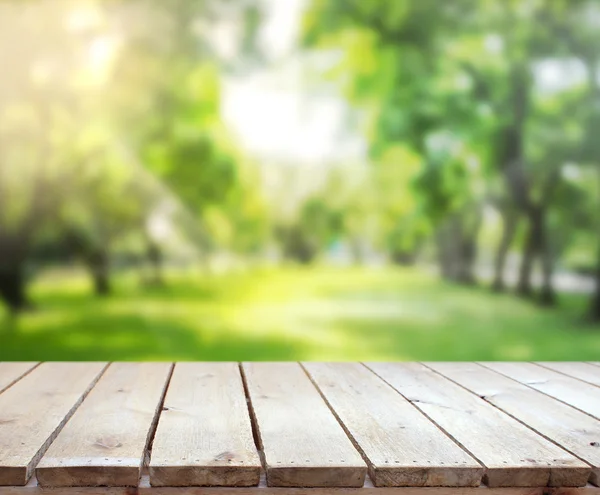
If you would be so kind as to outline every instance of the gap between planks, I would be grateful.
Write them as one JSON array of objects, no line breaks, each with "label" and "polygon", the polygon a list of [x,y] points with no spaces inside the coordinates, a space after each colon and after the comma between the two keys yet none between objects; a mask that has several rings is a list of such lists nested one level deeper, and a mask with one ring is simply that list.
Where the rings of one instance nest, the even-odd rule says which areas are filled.
[{"label": "gap between planks", "polygon": [[569,377],[578,379],[579,380],[595,386],[600,387],[600,369],[592,364],[581,362],[535,362],[534,364],[560,373]]},{"label": "gap between planks", "polygon": [[[246,381],[243,371],[243,367],[239,365],[244,388],[244,393],[247,403],[251,420],[252,430],[255,440],[255,444],[257,447],[261,456],[263,456],[262,447],[260,441],[260,437],[259,426],[253,413]],[[158,412],[154,419],[153,425],[149,433],[148,444],[144,454],[144,459],[148,459],[150,455],[156,429],[156,424],[159,419],[162,408],[162,402],[161,403]],[[331,491],[331,488],[323,488],[319,489],[315,488],[306,489],[296,488],[285,488],[287,494],[291,490],[303,490],[308,493],[315,494],[315,491],[335,493],[341,493],[341,491],[347,491],[349,488],[337,488]],[[171,366],[170,372],[161,401],[163,402],[168,389],[173,370],[173,366]],[[355,491],[357,490],[361,493],[365,493],[364,490],[370,488],[368,480],[367,483],[363,488],[355,489],[350,489],[350,491]],[[16,379],[18,381],[32,371],[36,365],[30,369],[23,375]],[[458,489],[450,488],[446,491],[449,493],[459,493]],[[223,493],[223,488],[216,488],[216,493]],[[520,493],[531,493],[528,491],[524,491],[521,489],[516,489]],[[70,492],[75,493],[76,488],[67,488]],[[262,459],[261,465],[264,473],[264,456]],[[6,489],[0,488],[0,495],[4,494]],[[239,495],[242,493],[238,489],[231,493],[235,493]],[[145,489],[144,488],[143,478],[139,488]],[[172,493],[186,493],[180,490]],[[273,487],[268,489],[268,491],[277,490]],[[84,487],[84,488],[79,489],[84,492],[88,489]],[[407,493],[405,487],[401,493]],[[155,488],[151,492],[159,493]],[[253,487],[253,489],[261,489],[260,485],[259,487]],[[190,487],[186,490],[192,490],[194,487]],[[546,490],[554,490],[553,494],[556,490],[547,488]],[[435,493],[443,493],[442,491],[438,491]],[[16,489],[22,489],[25,487],[20,487]],[[425,493],[425,491],[421,491],[418,493]],[[318,387],[316,387],[318,392],[320,392]],[[596,488],[594,488],[594,493],[596,493]],[[600,491],[597,491],[598,495],[600,495]],[[329,408],[327,401],[325,401]],[[12,487],[10,488],[14,489],[16,488]],[[387,488],[386,491],[390,491]],[[510,493],[505,491],[504,493]],[[337,420],[339,420],[336,415]],[[123,493],[122,491],[118,493]]]},{"label": "gap between planks", "polygon": [[572,377],[532,363],[510,362],[480,362],[481,365],[496,372],[556,399],[593,417],[600,420],[600,388]]},{"label": "gap between planks", "polygon": [[510,487],[514,486],[533,487],[544,485],[556,487],[573,486],[584,486],[588,480],[591,470],[590,466],[509,416],[453,382],[420,363],[368,363],[368,367],[414,404],[467,451],[487,467],[484,480],[490,487]]},{"label": "gap between planks", "polygon": [[600,436],[600,422],[582,412],[536,390],[526,386],[477,363],[432,362],[424,364],[435,372],[441,375],[510,416],[535,432],[592,466],[590,481],[597,486],[600,481],[600,448],[596,446]]},{"label": "gap between planks", "polygon": [[243,363],[242,367],[259,440],[259,446],[264,453],[264,465],[268,486],[295,487],[362,487],[368,467],[298,362],[281,362],[276,363]]},{"label": "gap between planks", "polygon": [[2,393],[11,387],[34,370],[42,363],[39,362],[0,362],[0,393]]},{"label": "gap between planks", "polygon": [[177,363],[173,374],[159,420],[149,466],[151,486],[257,486],[261,472],[261,464],[254,441],[246,398],[238,365],[231,362],[213,363]]},{"label": "gap between planks", "polygon": [[107,363],[45,363],[38,367],[0,395],[0,485],[23,485],[27,483],[39,461],[62,429],[102,376],[107,367]]},{"label": "gap between planks", "polygon": [[36,473],[39,483],[47,488],[81,486],[137,486],[145,460],[162,403],[173,368],[173,363],[112,363],[50,447],[36,468]]},{"label": "gap between planks", "polygon": [[365,366],[359,363],[316,363],[306,362],[301,365],[328,406],[369,467],[370,477],[377,487],[466,486],[475,487],[480,486],[485,468],[404,397]]}]

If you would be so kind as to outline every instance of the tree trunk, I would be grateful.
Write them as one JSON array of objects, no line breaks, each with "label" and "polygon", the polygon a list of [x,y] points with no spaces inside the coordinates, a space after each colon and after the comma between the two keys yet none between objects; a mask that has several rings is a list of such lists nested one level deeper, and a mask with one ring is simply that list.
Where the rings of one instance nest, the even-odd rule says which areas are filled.
[{"label": "tree trunk", "polygon": [[513,210],[509,210],[504,215],[503,229],[502,236],[495,258],[494,269],[494,278],[492,288],[495,291],[502,292],[505,288],[505,283],[504,274],[508,253],[515,236],[518,223],[518,213]]},{"label": "tree trunk", "polygon": [[510,80],[513,118],[511,124],[503,130],[503,136],[502,147],[504,155],[502,162],[504,176],[508,190],[516,207],[527,215],[529,220],[529,228],[522,259],[517,286],[517,293],[528,297],[532,292],[531,277],[534,260],[538,250],[538,223],[535,212],[536,208],[531,204],[530,195],[530,183],[526,174],[524,165],[524,128],[527,115],[529,111],[531,80],[528,67],[521,65],[516,65],[511,68],[511,76]]},{"label": "tree trunk", "polygon": [[464,284],[473,284],[475,281],[474,268],[477,252],[477,237],[481,223],[480,217],[477,217],[472,225],[468,225],[468,219],[465,214],[455,213],[438,229],[437,241],[438,239],[438,256],[442,278]]},{"label": "tree trunk", "polygon": [[415,264],[415,260],[416,256],[414,252],[394,250],[391,254],[391,258],[393,263],[400,266],[411,266]]},{"label": "tree trunk", "polygon": [[[590,93],[590,108],[594,108],[598,109],[600,106],[600,83],[597,76],[598,70],[598,65],[594,53],[592,57],[583,57],[586,62]],[[598,222],[596,231],[598,244],[597,249],[595,283],[596,287],[591,301],[589,314],[591,319],[595,322],[600,322],[600,217],[596,217]],[[598,186],[600,186],[600,163],[596,163],[597,171],[597,176]],[[592,114],[591,124],[597,123],[598,119],[597,111]],[[594,129],[594,126],[589,125],[587,129]]]},{"label": "tree trunk", "polygon": [[457,280],[457,262],[456,235],[455,218],[450,218],[439,227],[437,231],[437,241],[438,261],[442,278],[446,280],[455,281]]},{"label": "tree trunk", "polygon": [[155,285],[158,286],[163,284],[162,269],[163,256],[159,246],[155,242],[149,241],[147,249],[147,253],[148,259],[150,263],[151,273],[149,281],[151,285]]},{"label": "tree trunk", "polygon": [[458,278],[459,282],[470,285],[475,284],[476,278],[474,273],[477,256],[477,242],[480,229],[482,222],[482,215],[480,210],[476,209],[474,218],[467,217],[462,220],[460,232],[460,269]]},{"label": "tree trunk", "polygon": [[540,209],[532,207],[529,213],[528,224],[528,231],[522,256],[517,287],[517,293],[522,296],[529,297],[533,294],[532,277],[534,262],[540,251],[541,237],[541,233],[543,229],[542,222],[542,215]]},{"label": "tree trunk", "polygon": [[531,208],[529,214],[529,228],[520,268],[517,290],[517,294],[527,297],[532,296],[533,292],[532,279],[534,263],[539,258],[541,262],[542,274],[542,283],[540,295],[540,303],[544,305],[554,305],[556,297],[552,282],[553,270],[553,258],[546,228],[546,206],[538,205]]},{"label": "tree trunk", "polygon": [[24,270],[24,263],[17,263],[10,266],[0,267],[0,299],[4,301],[11,313],[15,314],[29,307],[29,302],[26,293],[26,282]]},{"label": "tree trunk", "polygon": [[4,302],[12,314],[15,314],[31,307],[26,291],[27,280],[26,275],[26,264],[27,258],[30,248],[29,236],[23,233],[19,234],[5,233],[0,232],[0,300]]},{"label": "tree trunk", "polygon": [[556,303],[556,295],[553,284],[554,261],[550,244],[544,235],[542,239],[541,248],[542,283],[540,294],[540,304],[544,306],[554,306]]},{"label": "tree trunk", "polygon": [[596,322],[600,322],[600,238],[599,243],[597,257],[596,268],[596,272],[595,276],[596,284],[595,291],[592,297],[589,314],[592,321]]},{"label": "tree trunk", "polygon": [[90,269],[93,280],[95,294],[99,296],[104,296],[109,295],[111,291],[110,278],[109,256],[106,250],[99,249],[90,255],[89,264]]}]

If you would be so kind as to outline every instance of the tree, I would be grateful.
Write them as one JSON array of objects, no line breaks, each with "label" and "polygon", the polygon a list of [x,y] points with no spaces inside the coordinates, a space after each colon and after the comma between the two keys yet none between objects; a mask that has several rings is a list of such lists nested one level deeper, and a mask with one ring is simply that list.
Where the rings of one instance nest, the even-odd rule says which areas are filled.
[{"label": "tree", "polygon": [[379,213],[381,220],[381,233],[383,247],[389,252],[393,262],[403,265],[408,265],[414,263],[421,245],[432,229],[432,223],[422,210],[424,206],[419,197],[422,162],[422,158],[405,146],[397,145],[389,147],[374,165],[372,173],[374,185],[371,193],[374,198],[373,213]]},{"label": "tree", "polygon": [[[505,225],[496,254],[494,289],[503,290],[506,257],[515,240],[519,220],[524,219],[526,230],[517,292],[532,295],[532,269],[537,259],[541,262],[544,281],[540,300],[547,304],[553,302],[552,271],[554,259],[549,220],[564,194],[561,170],[567,161],[584,162],[577,145],[579,131],[560,132],[561,127],[578,128],[578,123],[594,121],[570,109],[581,104],[567,93],[556,96],[553,103],[546,102],[536,82],[541,62],[561,63],[577,57],[588,67],[590,96],[597,86],[598,41],[592,26],[598,17],[598,4],[592,0],[572,1],[510,0],[503,2],[373,2],[312,0],[304,20],[304,40],[306,47],[333,50],[339,54],[329,75],[339,82],[350,103],[367,116],[371,158],[375,159],[392,146],[406,145],[422,158],[421,190],[419,194],[425,207],[421,210],[437,223],[438,250],[443,273],[455,278],[448,267],[454,263],[462,274],[457,278],[469,280],[482,205],[491,202],[501,213]],[[469,189],[465,161],[454,158],[452,153],[434,153],[428,144],[434,137],[445,134],[464,147],[479,164],[479,177],[473,180],[484,188]],[[589,96],[588,105],[595,104],[597,97]]]},{"label": "tree", "polygon": [[[144,185],[144,177],[120,157],[115,155],[114,147],[106,144],[97,152],[84,157],[81,163],[76,186],[63,210],[61,222],[64,226],[66,241],[69,251],[83,261],[91,276],[95,293],[101,296],[108,295],[111,291],[110,276],[111,254],[117,242],[126,235],[130,236],[135,233],[141,237],[147,236],[145,222],[153,208],[162,199],[154,190],[150,196]],[[150,253],[151,258],[157,254]],[[156,261],[153,260],[157,271]]]},{"label": "tree", "polygon": [[[448,28],[468,13],[469,2],[438,3],[384,2],[326,2],[314,1],[305,18],[305,43],[311,47],[343,49],[342,58],[332,72],[342,81],[342,87],[349,100],[369,116],[367,134],[370,139],[371,158],[376,162],[390,149],[402,145],[421,157],[423,171],[419,180],[419,193],[424,202],[423,207],[414,209],[425,213],[437,228],[442,273],[446,276],[468,282],[472,281],[472,268],[475,257],[474,243],[480,221],[461,217],[462,208],[448,209],[449,204],[470,204],[471,208],[480,206],[480,201],[460,197],[468,189],[452,178],[460,167],[468,166],[467,162],[458,165],[459,158],[450,159],[452,152],[443,157],[428,144],[437,136],[450,135],[451,140],[458,144],[474,139],[473,130],[485,118],[469,98],[470,84],[460,66],[444,57],[448,47]],[[396,167],[404,167],[405,163],[396,163]]]},{"label": "tree", "polygon": [[[216,2],[194,2],[178,0],[178,8],[157,1],[138,6],[142,10],[133,15],[126,2],[107,7],[110,13],[120,19],[142,18],[146,20],[128,35],[127,42],[118,57],[112,76],[110,101],[117,127],[125,131],[127,142],[142,163],[172,190],[186,209],[202,223],[204,233],[214,237],[213,242],[203,242],[205,248],[234,242],[228,233],[253,232],[262,237],[261,201],[256,195],[256,189],[248,184],[250,167],[220,117],[222,71],[238,69],[237,65],[221,56],[215,49],[208,33],[211,28],[208,24],[234,19],[237,24],[239,42],[245,46],[237,52],[247,55],[254,54],[254,32],[260,17],[256,3],[240,1]],[[240,209],[246,209],[250,217],[241,218]],[[244,63],[244,57],[239,57],[238,63]]]},{"label": "tree", "polygon": [[3,110],[0,116],[0,297],[13,313],[30,306],[26,291],[28,262],[31,253],[49,225],[55,220],[70,183],[71,167],[57,151],[62,147],[64,135],[57,130],[70,118],[73,101],[72,95],[66,89],[77,65],[80,51],[69,44],[69,35],[64,28],[63,20],[67,4],[47,1],[43,5],[7,3],[0,3],[0,57],[9,70],[0,82],[0,106]]}]

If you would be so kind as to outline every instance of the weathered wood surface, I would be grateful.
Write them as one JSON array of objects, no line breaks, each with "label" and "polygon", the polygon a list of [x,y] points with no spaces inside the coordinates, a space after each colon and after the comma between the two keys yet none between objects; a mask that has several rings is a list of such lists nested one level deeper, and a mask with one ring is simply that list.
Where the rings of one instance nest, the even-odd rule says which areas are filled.
[{"label": "weathered wood surface", "polygon": [[33,362],[0,362],[0,393],[1,393],[15,383],[26,374],[32,370],[39,363]]},{"label": "weathered wood surface", "polygon": [[486,362],[481,364],[506,376],[557,399],[600,420],[600,389],[582,381],[532,363],[497,362],[491,363]]},{"label": "weathered wood surface", "polygon": [[600,439],[600,422],[581,412],[542,393],[474,363],[426,363],[426,365],[439,372],[525,424],[550,440],[555,442],[592,466],[592,475],[590,481],[595,484],[600,483],[600,443],[596,444]]},{"label": "weathered wood surface", "polygon": [[536,364],[581,380],[600,387],[600,369],[593,364],[578,362],[540,362]]},{"label": "weathered wood surface", "polygon": [[237,363],[180,363],[175,366],[154,440],[150,465],[150,481],[153,486],[248,486],[259,485],[261,463],[254,441],[241,375]]},{"label": "weathered wood surface", "polygon": [[298,363],[244,363],[243,368],[253,414],[255,418],[260,444],[264,453],[268,486],[280,486],[331,487],[340,486],[359,487],[363,485],[367,469],[366,465],[334,416]]},{"label": "weathered wood surface", "polygon": [[589,466],[489,404],[421,364],[415,363],[370,363],[369,367],[401,393],[483,464],[486,468],[485,478],[490,487],[513,486],[582,486],[586,484],[591,470]]},{"label": "weathered wood surface", "polygon": [[168,363],[115,363],[110,366],[48,450],[36,469],[39,485],[47,487],[89,486],[138,486],[142,464],[165,389],[172,365]]},{"label": "weathered wood surface", "polygon": [[[77,363],[0,363],[0,482],[0,495],[109,495],[218,495],[267,494],[290,495],[403,495],[600,495],[600,489],[584,482],[599,482],[600,446],[600,386],[595,384],[598,363],[373,363],[303,363],[181,363],[172,368],[172,363]],[[487,486],[474,487],[482,477]]]},{"label": "weathered wood surface", "polygon": [[376,486],[480,486],[483,475],[483,467],[397,392],[361,364],[349,363],[303,363],[305,368],[368,462],[370,476]]},{"label": "weathered wood surface", "polygon": [[39,366],[15,384],[0,394],[0,485],[24,485],[31,476],[33,469],[52,441],[89,390],[106,365],[105,363],[46,363]]}]

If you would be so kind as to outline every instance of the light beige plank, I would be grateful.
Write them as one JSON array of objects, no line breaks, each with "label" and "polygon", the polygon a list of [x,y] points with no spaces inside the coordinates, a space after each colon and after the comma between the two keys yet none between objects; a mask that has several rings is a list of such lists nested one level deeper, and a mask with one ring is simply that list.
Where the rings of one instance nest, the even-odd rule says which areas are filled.
[{"label": "light beige plank", "polygon": [[137,486],[146,448],[171,369],[171,363],[115,363],[110,366],[48,450],[36,469],[36,475],[40,485],[46,487],[83,486]]},{"label": "light beige plank", "polygon": [[480,486],[483,475],[483,467],[397,392],[360,363],[307,363],[303,365],[367,461],[370,476],[376,486]]},{"label": "light beige plank", "polygon": [[577,410],[542,393],[474,363],[424,363],[429,367],[441,373],[527,425],[528,426],[590,464],[592,468],[591,481],[597,485],[600,481],[600,422]]},{"label": "light beige plank", "polygon": [[600,420],[600,389],[579,380],[531,363],[507,362],[483,362],[482,365],[537,390],[568,404]]},{"label": "light beige plank", "polygon": [[31,371],[39,363],[35,362],[0,362],[0,393],[1,393],[12,385],[27,373]]},{"label": "light beige plank", "polygon": [[243,369],[265,459],[268,486],[341,487],[359,487],[363,485],[367,468],[361,457],[299,364],[295,363],[244,363]]},{"label": "light beige plank", "polygon": [[600,387],[600,369],[592,364],[580,362],[541,362],[537,363],[534,363],[547,368],[581,380]]},{"label": "light beige plank", "polygon": [[238,363],[180,363],[175,366],[154,440],[150,465],[150,481],[153,486],[248,486],[259,485],[261,463],[254,442],[249,413]]},{"label": "light beige plank", "polygon": [[0,395],[0,485],[24,485],[31,476],[35,465],[73,412],[81,402],[106,365],[105,363],[45,363],[38,367]]},{"label": "light beige plank", "polygon": [[370,363],[369,367],[394,387],[455,439],[486,467],[485,479],[488,485],[493,487],[506,486],[585,486],[590,473],[589,466],[474,395],[422,365],[417,363]]}]

